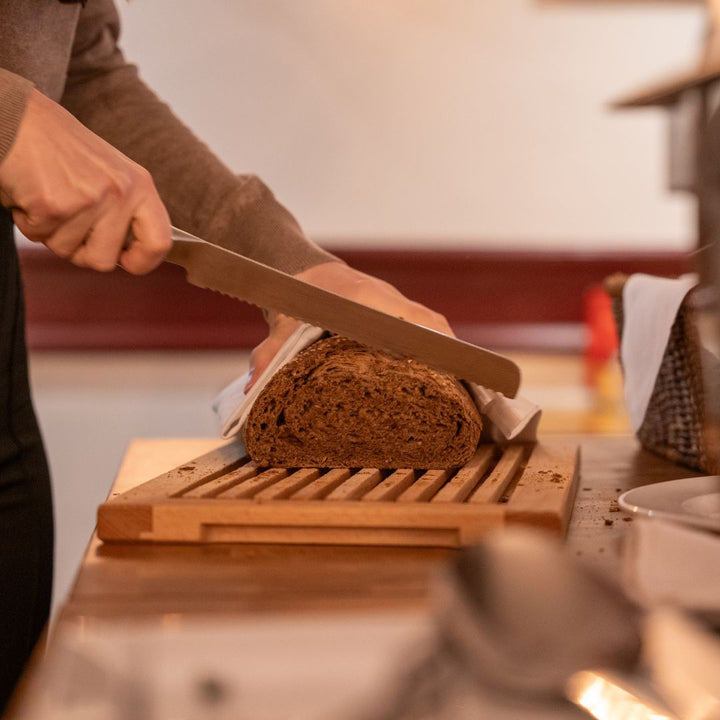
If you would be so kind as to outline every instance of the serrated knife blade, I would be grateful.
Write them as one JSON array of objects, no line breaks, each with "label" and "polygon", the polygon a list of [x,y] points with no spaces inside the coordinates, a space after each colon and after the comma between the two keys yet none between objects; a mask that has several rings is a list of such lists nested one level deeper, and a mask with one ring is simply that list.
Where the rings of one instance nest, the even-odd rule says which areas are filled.
[{"label": "serrated knife blade", "polygon": [[516,394],[520,383],[520,370],[512,360],[494,352],[363,305],[295,278],[283,272],[201,239],[176,228],[172,228],[173,245],[165,260],[185,268],[188,282],[199,287],[216,291],[265,309],[275,310],[300,320],[377,348],[415,359],[435,368],[448,372],[460,379],[476,383],[513,398]]}]

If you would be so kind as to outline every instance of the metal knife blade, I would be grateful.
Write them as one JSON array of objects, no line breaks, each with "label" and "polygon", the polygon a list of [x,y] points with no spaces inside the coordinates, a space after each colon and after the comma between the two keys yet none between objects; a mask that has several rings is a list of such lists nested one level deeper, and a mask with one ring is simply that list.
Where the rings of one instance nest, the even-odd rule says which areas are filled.
[{"label": "metal knife blade", "polygon": [[185,268],[188,282],[202,288],[214,290],[265,309],[276,310],[297,319],[377,348],[418,360],[430,366],[450,373],[460,379],[477,383],[510,397],[515,397],[520,383],[520,369],[509,358],[431,329],[406,321],[309,284],[280,271],[199,238],[173,227],[173,246],[165,260]]}]

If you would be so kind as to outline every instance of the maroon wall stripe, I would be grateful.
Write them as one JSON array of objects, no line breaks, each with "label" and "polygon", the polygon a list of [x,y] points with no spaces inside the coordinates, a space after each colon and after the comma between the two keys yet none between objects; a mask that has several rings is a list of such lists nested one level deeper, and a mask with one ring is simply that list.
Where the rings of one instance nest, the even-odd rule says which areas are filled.
[{"label": "maroon wall stripe", "polygon": [[[543,348],[575,349],[581,343],[586,294],[616,270],[671,276],[690,270],[687,256],[680,253],[594,253],[461,250],[336,250],[337,254],[358,269],[388,280],[410,297],[436,309],[447,317],[459,336],[476,343],[504,349]],[[149,275],[137,278],[119,270],[105,275],[75,267],[42,248],[21,248],[27,303],[28,345],[35,350],[66,349],[228,349],[252,347],[265,336],[266,329],[261,313],[250,305],[186,284],[182,269],[165,264]]]}]

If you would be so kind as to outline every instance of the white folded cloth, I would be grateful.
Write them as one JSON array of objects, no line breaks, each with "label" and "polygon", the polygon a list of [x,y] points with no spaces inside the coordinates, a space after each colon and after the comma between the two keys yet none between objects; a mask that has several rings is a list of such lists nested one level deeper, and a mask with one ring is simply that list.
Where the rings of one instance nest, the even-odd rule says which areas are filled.
[{"label": "white folded cloth", "polygon": [[[213,408],[220,420],[222,438],[231,438],[241,432],[255,400],[274,374],[300,352],[320,338],[325,331],[307,324],[302,324],[288,339],[247,394],[243,391],[249,378],[247,374],[235,380],[222,390],[214,400]],[[522,397],[508,398],[499,393],[472,383],[467,383],[468,390],[481,412],[490,422],[490,431],[495,442],[532,442],[536,440],[538,426],[541,416],[541,408]]]},{"label": "white folded cloth", "polygon": [[242,430],[255,400],[271,378],[277,371],[291,360],[301,351],[313,343],[321,337],[324,331],[308,324],[302,324],[292,334],[276,354],[268,366],[247,394],[245,388],[250,376],[249,372],[238,378],[223,389],[217,396],[213,402],[213,408],[220,420],[222,437],[227,439],[235,436]]},{"label": "white folded cloth", "polygon": [[493,440],[498,443],[511,442],[534,442],[537,438],[537,431],[542,412],[540,407],[523,397],[507,398],[501,393],[489,389],[474,383],[464,383],[476,404],[485,418],[490,421],[490,431]]},{"label": "white folded cloth", "polygon": [[624,322],[620,352],[620,357],[623,368],[625,401],[633,430],[637,431],[643,422],[674,322],[682,302],[687,294],[698,282],[696,274],[686,274],[675,280],[638,273],[628,278],[623,288],[623,310]]},{"label": "white folded cloth", "polygon": [[645,607],[671,605],[687,610],[703,612],[720,612],[720,535],[704,530],[669,521],[657,519],[637,518],[630,528],[623,551],[622,562],[622,576],[626,591],[631,598]]}]

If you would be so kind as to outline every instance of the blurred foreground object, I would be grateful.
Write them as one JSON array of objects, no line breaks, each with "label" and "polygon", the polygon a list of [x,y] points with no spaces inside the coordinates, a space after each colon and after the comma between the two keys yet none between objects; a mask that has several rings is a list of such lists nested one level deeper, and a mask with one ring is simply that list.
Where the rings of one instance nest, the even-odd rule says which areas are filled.
[{"label": "blurred foreground object", "polygon": [[720,716],[720,634],[697,619],[673,609],[665,607],[652,612],[645,623],[645,633],[644,660],[649,670],[652,681],[667,702],[682,720],[718,720]]},{"label": "blurred foreground object", "polygon": [[633,670],[640,654],[640,613],[618,588],[565,553],[562,545],[546,533],[529,531],[506,531],[489,536],[483,544],[461,551],[437,584],[435,647],[404,676],[391,700],[371,718],[375,720],[457,720],[482,717],[503,718],[579,717],[564,699],[566,683],[575,672],[592,667],[609,667],[625,673]]},{"label": "blurred foreground object", "polygon": [[437,585],[434,646],[409,669],[405,668],[395,691],[374,714],[361,716],[366,720],[464,720],[488,718],[495,720],[555,720],[591,716],[601,720],[717,720],[720,716],[720,637],[707,616],[692,616],[681,605],[670,606],[646,595],[639,604],[630,600],[621,587],[590,570],[550,536],[536,531],[521,530],[492,534],[481,545],[463,550],[440,578]]},{"label": "blurred foreground object", "polygon": [[596,671],[581,671],[572,675],[567,688],[568,697],[576,704],[598,720],[678,720],[675,715],[671,715],[669,710],[662,706],[653,697],[648,697],[641,691],[631,685],[627,684],[625,680],[611,673]]}]

